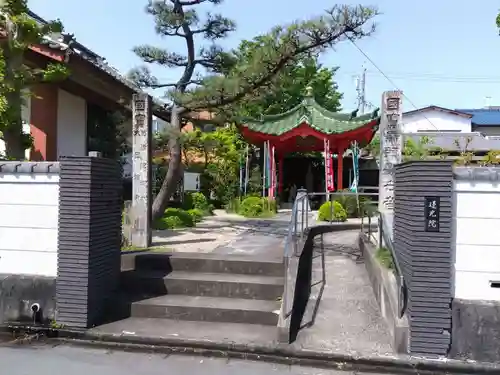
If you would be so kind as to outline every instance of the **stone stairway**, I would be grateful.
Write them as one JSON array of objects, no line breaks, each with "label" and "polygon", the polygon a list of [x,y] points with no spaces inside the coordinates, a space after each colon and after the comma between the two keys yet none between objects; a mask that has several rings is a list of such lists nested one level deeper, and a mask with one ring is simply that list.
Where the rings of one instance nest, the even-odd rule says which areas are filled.
[{"label": "stone stairway", "polygon": [[130,318],[145,318],[226,323],[239,323],[277,326],[281,299],[284,287],[283,264],[281,259],[263,259],[252,256],[225,254],[181,253],[157,253],[151,252],[122,255],[122,267],[121,290]]}]

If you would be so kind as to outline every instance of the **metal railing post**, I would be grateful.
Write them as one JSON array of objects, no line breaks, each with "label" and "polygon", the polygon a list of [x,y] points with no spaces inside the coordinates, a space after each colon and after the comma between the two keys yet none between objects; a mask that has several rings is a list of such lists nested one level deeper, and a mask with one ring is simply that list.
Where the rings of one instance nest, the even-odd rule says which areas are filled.
[{"label": "metal railing post", "polygon": [[329,193],[328,194],[328,200],[330,203],[330,220],[329,218],[330,225],[333,221],[333,213],[334,209],[333,204],[333,195]]},{"label": "metal railing post", "polygon": [[310,206],[309,197],[307,193],[306,196],[306,214],[305,216],[306,220],[306,224],[305,229],[309,228],[308,227],[308,223],[309,207]]}]

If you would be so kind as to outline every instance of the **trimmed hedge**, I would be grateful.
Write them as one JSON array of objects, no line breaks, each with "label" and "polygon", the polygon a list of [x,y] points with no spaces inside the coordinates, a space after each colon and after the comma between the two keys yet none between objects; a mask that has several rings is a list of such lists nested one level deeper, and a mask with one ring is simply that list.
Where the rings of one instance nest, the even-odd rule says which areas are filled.
[{"label": "trimmed hedge", "polygon": [[339,202],[335,201],[329,201],[322,204],[319,210],[318,219],[320,221],[328,221],[343,222],[347,220],[347,213],[343,206]]}]

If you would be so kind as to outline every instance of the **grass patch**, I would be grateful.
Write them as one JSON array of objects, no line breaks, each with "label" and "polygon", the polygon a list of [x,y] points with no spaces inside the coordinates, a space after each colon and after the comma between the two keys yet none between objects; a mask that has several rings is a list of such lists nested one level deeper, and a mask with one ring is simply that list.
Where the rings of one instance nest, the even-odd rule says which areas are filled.
[{"label": "grass patch", "polygon": [[170,252],[171,250],[167,248],[159,246],[154,246],[146,248],[144,248],[133,246],[125,246],[121,248],[121,252],[124,253],[130,252],[151,251],[166,252]]},{"label": "grass patch", "polygon": [[390,270],[394,270],[395,266],[394,265],[394,261],[391,253],[390,250],[385,247],[380,247],[377,251],[375,255],[379,263],[384,267]]}]

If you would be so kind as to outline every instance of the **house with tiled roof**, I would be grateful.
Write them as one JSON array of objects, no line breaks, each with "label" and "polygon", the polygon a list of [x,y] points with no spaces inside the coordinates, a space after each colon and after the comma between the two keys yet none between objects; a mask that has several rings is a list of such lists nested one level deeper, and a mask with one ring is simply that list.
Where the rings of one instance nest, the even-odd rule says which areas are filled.
[{"label": "house with tiled roof", "polygon": [[471,121],[472,123],[472,130],[475,132],[479,132],[487,136],[495,136],[500,137],[500,106],[488,106],[488,107],[477,109],[461,109],[460,111],[470,114],[472,117]]},{"label": "house with tiled roof", "polygon": [[[33,136],[33,147],[28,156],[32,160],[56,160],[61,156],[82,156],[88,154],[88,137],[89,119],[96,118],[95,112],[122,110],[130,115],[132,94],[142,91],[134,83],[123,76],[107,63],[105,59],[78,42],[72,34],[59,33],[46,36],[42,44],[31,46],[25,56],[27,63],[35,67],[43,67],[49,63],[59,62],[67,65],[70,72],[69,78],[60,82],[39,84],[30,88],[32,95],[28,99],[22,113],[24,130]],[[154,100],[153,114],[160,119],[169,121],[169,112],[164,103]],[[31,12],[30,17],[41,23],[47,23],[42,18]],[[123,128],[131,130],[131,115]],[[4,144],[0,144],[0,152],[4,151]]]},{"label": "house with tiled roof", "polygon": [[[494,123],[500,124],[500,110],[486,109],[450,109],[432,105],[403,113],[403,132],[408,138],[412,138],[416,140],[424,136],[429,137],[432,141],[432,146],[441,148],[447,150],[454,150],[458,152],[465,147],[466,140],[467,138],[467,149],[478,154],[486,153],[491,150],[500,150],[500,131],[500,127]],[[459,140],[460,147],[457,149],[457,140]]]}]

